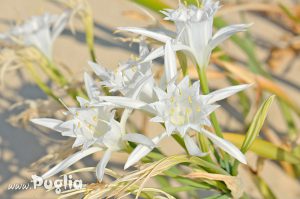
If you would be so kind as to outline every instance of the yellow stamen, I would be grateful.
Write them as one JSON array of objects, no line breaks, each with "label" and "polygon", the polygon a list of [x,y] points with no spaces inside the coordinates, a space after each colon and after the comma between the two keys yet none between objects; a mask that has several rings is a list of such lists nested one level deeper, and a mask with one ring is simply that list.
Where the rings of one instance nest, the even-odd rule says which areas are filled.
[{"label": "yellow stamen", "polygon": [[175,101],[174,97],[172,96],[170,100],[171,103],[173,104]]},{"label": "yellow stamen", "polygon": [[137,67],[135,66],[134,66],[130,69],[134,72],[136,72],[137,71]]},{"label": "yellow stamen", "polygon": [[190,104],[192,104],[192,100],[191,96],[188,96],[188,100]]}]

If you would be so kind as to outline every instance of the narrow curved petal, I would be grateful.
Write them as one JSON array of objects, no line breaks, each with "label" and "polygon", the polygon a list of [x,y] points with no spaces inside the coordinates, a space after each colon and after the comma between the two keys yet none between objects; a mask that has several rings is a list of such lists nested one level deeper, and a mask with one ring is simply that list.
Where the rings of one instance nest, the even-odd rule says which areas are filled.
[{"label": "narrow curved petal", "polygon": [[151,80],[152,80],[152,75],[148,75],[150,76],[146,76],[144,77],[136,83],[135,88],[131,89],[127,94],[126,92],[126,97],[129,97],[133,99],[136,99],[139,95],[145,85]]},{"label": "narrow curved petal", "polygon": [[188,152],[190,155],[202,157],[207,155],[209,153],[203,153],[194,141],[189,135],[185,135],[184,138],[185,145],[188,151]]},{"label": "narrow curved petal", "polygon": [[130,27],[119,27],[118,30],[126,31],[141,35],[148,37],[149,37],[158,41],[165,43],[169,40],[172,39],[172,38],[166,35],[159,33],[147,30],[142,28]]},{"label": "narrow curved petal", "polygon": [[87,93],[90,100],[95,98],[95,90],[96,86],[92,78],[89,74],[85,72],[84,74],[84,78],[85,88]]},{"label": "narrow curved petal", "polygon": [[65,12],[61,14],[53,26],[51,37],[53,42],[58,36],[59,36],[64,29],[69,19],[70,14],[68,13],[70,12]]},{"label": "narrow curved petal", "polygon": [[149,138],[141,134],[137,133],[128,133],[123,136],[123,140],[127,140],[128,141],[133,142],[144,145],[151,147],[154,147],[155,145],[155,143]]},{"label": "narrow curved petal", "polygon": [[190,80],[188,76],[185,76],[180,82],[178,85],[179,88],[182,89],[188,88],[190,84]]},{"label": "narrow curved petal", "polygon": [[[154,50],[147,55],[141,62],[142,63],[151,61],[156,59],[165,55],[165,47],[163,46]],[[190,47],[186,46],[187,45],[178,44],[174,43],[176,44],[172,44],[172,48],[174,52],[181,51],[182,51],[192,58],[192,59],[196,60],[196,56]]]},{"label": "narrow curved petal", "polygon": [[63,123],[63,121],[49,118],[40,118],[36,119],[31,119],[30,121],[36,124],[52,129],[61,133],[65,130],[63,128],[59,128],[59,125]]},{"label": "narrow curved petal", "polygon": [[111,155],[112,152],[110,150],[106,150],[101,160],[100,161],[97,165],[96,169],[96,173],[97,179],[101,182],[103,179],[104,174],[106,166],[108,163],[110,159]]},{"label": "narrow curved petal", "polygon": [[89,61],[88,63],[91,68],[92,68],[96,75],[102,78],[105,77],[109,78],[108,75],[108,71],[104,68],[106,67],[101,66],[101,65],[94,62]]},{"label": "narrow curved petal", "polygon": [[156,95],[159,100],[160,101],[167,98],[168,96],[167,95],[162,89],[158,87],[154,87],[153,89],[154,89]]},{"label": "narrow curved petal", "polygon": [[247,164],[246,158],[244,154],[234,145],[226,140],[219,137],[211,132],[210,132],[203,128],[199,128],[200,132],[202,133],[212,141],[215,145],[223,150],[233,157],[237,159],[239,161],[244,164]]},{"label": "narrow curved petal", "polygon": [[156,116],[154,117],[149,120],[150,122],[163,123],[164,121],[160,116]]},{"label": "narrow curved petal", "polygon": [[163,56],[164,54],[164,47],[162,47],[164,46],[160,47],[154,50],[147,55],[142,61],[142,63],[147,62],[149,62]]},{"label": "narrow curved petal", "polygon": [[82,151],[80,151],[70,156],[52,168],[44,174],[41,177],[44,179],[48,178],[58,173],[67,168],[81,159],[89,155],[99,151],[102,150],[101,148],[97,147],[93,147]]},{"label": "narrow curved petal", "polygon": [[[154,147],[151,147],[143,145],[142,146],[141,144],[137,146],[129,156],[125,164],[124,169],[126,169],[138,162],[138,161],[144,157],[153,150]],[[152,140],[155,144],[156,145],[164,138],[167,136],[166,132],[163,133],[153,138]]]},{"label": "narrow curved petal", "polygon": [[87,105],[88,103],[89,105],[89,101],[79,96],[77,96],[76,99],[80,106],[81,107],[83,107]]},{"label": "narrow curved petal", "polygon": [[245,31],[252,25],[250,24],[237,24],[229,26],[223,28],[216,32],[216,33],[213,37],[209,43],[209,46],[211,50],[212,50],[221,43],[232,35],[238,32]]},{"label": "narrow curved petal", "polygon": [[185,53],[187,55],[192,59],[193,59],[193,61],[197,60],[197,56],[198,57],[192,49],[193,48],[191,48],[188,46],[181,44],[174,44],[173,46],[173,50],[176,51],[181,51]]},{"label": "narrow curved petal", "polygon": [[236,93],[246,89],[253,85],[250,84],[246,84],[242,85],[234,86],[223,88],[225,89],[220,89],[210,93],[210,94],[204,96],[204,102],[208,104],[211,104],[224,99],[230,96],[235,94]]},{"label": "narrow curved petal", "polygon": [[170,40],[166,42],[165,49],[165,55],[164,59],[165,63],[164,65],[165,69],[166,79],[167,82],[171,81],[176,75],[177,74],[176,59],[175,53],[173,49],[172,48],[171,44],[171,40]]},{"label": "narrow curved petal", "polygon": [[[111,103],[117,106],[133,109],[138,109],[143,107],[147,105],[146,103],[139,100],[132,99],[132,98],[117,96],[102,96],[98,98],[100,99],[98,100]],[[96,105],[98,104],[94,104],[94,106],[98,106]],[[97,105],[101,105],[101,103],[100,103]]]}]

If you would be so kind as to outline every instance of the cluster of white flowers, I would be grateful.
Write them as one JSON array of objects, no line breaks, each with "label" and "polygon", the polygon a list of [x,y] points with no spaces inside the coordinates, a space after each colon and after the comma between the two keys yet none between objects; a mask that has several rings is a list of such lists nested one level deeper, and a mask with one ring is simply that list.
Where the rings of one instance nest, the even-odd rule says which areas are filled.
[{"label": "cluster of white flowers", "polygon": [[[96,63],[89,62],[89,64],[101,81],[94,81],[88,74],[84,74],[84,78],[86,89],[89,99],[77,98],[81,107],[67,108],[72,119],[65,122],[58,120],[45,118],[33,119],[32,122],[52,129],[59,132],[64,136],[75,137],[74,147],[82,146],[82,150],[69,157],[45,173],[41,178],[46,178],[56,174],[82,158],[99,151],[105,151],[103,156],[96,168],[96,173],[99,180],[103,179],[104,170],[110,158],[112,152],[124,150],[127,141],[138,143],[125,164],[125,169],[136,163],[154,149],[162,139],[178,133],[183,139],[189,154],[195,156],[204,156],[209,154],[202,152],[188,132],[193,131],[204,135],[213,142],[215,146],[220,148],[241,162],[246,164],[246,159],[239,149],[229,142],[217,136],[205,128],[212,126],[208,116],[220,106],[215,103],[249,87],[249,85],[242,85],[229,87],[212,92],[206,95],[201,94],[199,81],[191,83],[188,75],[178,82],[175,52],[180,50],[191,55],[199,66],[203,67],[207,66],[212,49],[235,32],[247,30],[248,25],[235,25],[221,29],[212,37],[212,26],[214,14],[219,7],[219,2],[214,3],[210,0],[204,0],[201,8],[181,5],[175,10],[163,10],[167,20],[174,21],[177,28],[176,38],[163,34],[139,28],[118,28],[143,36],[140,38],[149,37],[164,43],[164,45],[150,52],[144,40],[140,41],[140,58],[123,63],[113,72]],[[127,120],[132,112],[137,109],[153,116],[152,122],[162,123],[166,131],[151,139],[145,136],[140,132],[134,133],[126,131]],[[164,74],[161,80],[155,80],[152,68],[152,60],[164,55]],[[118,93],[118,96],[108,96],[103,94],[102,87],[106,87],[112,93]],[[115,109],[124,109],[119,121],[115,117]]]}]

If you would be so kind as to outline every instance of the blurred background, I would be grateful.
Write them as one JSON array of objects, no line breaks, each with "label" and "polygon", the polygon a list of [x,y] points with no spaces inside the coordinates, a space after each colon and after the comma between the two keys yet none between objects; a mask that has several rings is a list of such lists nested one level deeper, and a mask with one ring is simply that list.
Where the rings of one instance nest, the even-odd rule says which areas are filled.
[{"label": "blurred background", "polygon": [[[56,194],[42,189],[36,190],[7,190],[9,184],[18,183],[27,183],[35,173],[45,171],[60,159],[64,157],[63,151],[70,147],[70,143],[64,138],[53,132],[35,127],[28,122],[29,118],[41,117],[62,117],[60,105],[52,101],[42,92],[23,68],[20,66],[7,71],[1,76],[0,101],[0,198],[56,198]],[[299,1],[293,0],[258,0],[252,1],[240,0],[234,1],[224,0],[220,2],[223,6],[217,15],[230,24],[244,22],[253,24],[246,36],[247,40],[240,40],[245,51],[233,41],[229,40],[222,44],[222,53],[228,55],[239,65],[247,69],[258,65],[271,76],[273,84],[269,88],[276,90],[279,86],[299,107],[300,91],[300,58],[299,54],[300,46],[300,6]],[[115,29],[120,26],[153,27],[159,22],[169,29],[174,30],[173,26],[163,21],[160,14],[150,9],[147,10],[158,20],[156,22],[144,12],[145,7],[132,1],[126,0],[88,0],[94,16],[95,50],[98,62],[110,68],[116,67],[119,62],[127,60],[132,54],[138,54],[138,46],[123,42],[116,38],[125,35],[122,33],[114,34]],[[79,21],[74,21],[75,33],[68,25],[54,44],[54,59],[63,69],[66,76],[73,82],[80,85],[83,80],[83,72],[92,72],[87,63],[90,58],[85,41],[85,35],[84,28]],[[59,14],[65,9],[62,5],[53,1],[39,0],[0,0],[0,32],[5,32],[11,27],[34,15],[39,15],[46,12]],[[270,160],[265,160],[259,171],[260,175],[271,189],[277,198],[287,199],[300,198],[300,184],[296,177],[290,172],[288,167]],[[299,117],[293,111],[290,116],[293,122],[292,127],[288,126],[285,118],[277,103],[273,104],[267,119],[268,127],[264,132],[263,137],[279,146],[289,148],[291,144],[300,144],[299,133]],[[248,117],[243,116],[243,108],[235,105],[238,101],[237,96],[221,103],[223,108],[217,111],[224,131],[235,132],[243,132],[245,123],[249,122],[253,111],[250,107]],[[221,88],[229,84],[222,74],[227,68],[218,66],[217,62],[212,61],[209,84],[214,89]],[[252,198],[263,198],[258,189],[254,184],[248,168],[241,168],[241,174],[245,188]],[[71,167],[73,169],[85,166],[94,166],[101,157],[101,153],[87,158]],[[265,87],[260,84],[247,95],[253,106],[257,106],[256,102]],[[122,164],[126,159],[127,154],[120,154],[114,157],[110,165],[121,172]],[[170,154],[182,153],[174,148],[176,144],[169,140],[162,143],[161,147]],[[160,132],[159,127],[149,123],[146,131],[148,135],[153,136]],[[257,76],[253,77],[244,71],[235,70],[235,75],[242,75],[239,79],[248,78],[261,79]],[[248,156],[251,166],[256,169],[257,156],[249,151]],[[91,174],[85,174],[80,177],[90,182],[96,181]],[[178,0],[162,1],[171,7],[177,7]],[[158,71],[161,64],[161,59],[156,63]],[[41,75],[42,79],[50,84],[46,76]],[[72,105],[72,100],[65,99],[68,105]],[[267,88],[266,95],[271,92]],[[134,117],[139,118],[137,112]]]}]

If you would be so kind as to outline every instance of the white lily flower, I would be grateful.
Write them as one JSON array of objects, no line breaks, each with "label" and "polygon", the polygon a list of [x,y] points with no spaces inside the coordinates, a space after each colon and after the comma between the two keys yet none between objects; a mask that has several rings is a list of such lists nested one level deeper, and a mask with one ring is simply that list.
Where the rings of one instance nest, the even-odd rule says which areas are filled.
[{"label": "white lily flower", "polygon": [[[239,149],[229,142],[206,130],[203,126],[211,126],[209,115],[220,106],[213,104],[249,87],[251,85],[244,85],[234,86],[218,90],[206,95],[200,95],[200,86],[199,81],[195,82],[191,85],[188,77],[185,77],[177,86],[173,83],[168,85],[166,92],[159,88],[155,88],[155,91],[159,100],[156,102],[150,105],[155,111],[156,116],[150,120],[153,122],[164,123],[166,129],[165,133],[153,139],[153,141],[156,145],[163,137],[171,135],[178,132],[184,140],[188,151],[190,155],[202,156],[207,155],[207,153],[203,153],[191,137],[186,133],[191,129],[203,134],[207,137],[218,147],[219,147],[246,165],[246,159]],[[134,164],[150,152],[153,148],[145,146],[140,145],[131,153],[125,166],[125,169]],[[138,154],[137,158],[134,156]]]},{"label": "white lily flower", "polygon": [[[146,101],[153,100],[154,95],[153,90],[154,81],[153,76],[151,69],[152,64],[151,61],[147,62],[140,63],[140,60],[147,56],[149,52],[149,50],[142,40],[140,46],[140,59],[136,60],[131,59],[126,62],[121,64],[116,70],[112,71],[107,70],[106,67],[100,65],[89,61],[89,64],[92,68],[97,76],[101,79],[99,86],[104,86],[109,88],[110,92],[114,92],[118,91],[124,96],[128,97],[132,97],[135,92],[140,85],[144,85],[138,97]],[[143,83],[147,80],[146,84]]]},{"label": "white lily flower", "polygon": [[19,45],[32,46],[36,47],[39,50],[49,59],[52,59],[52,52],[54,40],[60,35],[68,21],[69,17],[69,12],[65,12],[60,15],[52,15],[47,13],[43,15],[39,16],[33,16],[23,24],[19,26],[14,27],[8,32],[0,35],[0,39],[9,40],[7,41],[13,42]]},{"label": "white lily flower", "polygon": [[104,154],[101,160],[96,167],[96,174],[99,181],[103,180],[104,170],[111,156],[112,152],[123,150],[125,142],[129,141],[151,147],[155,146],[152,140],[141,134],[135,133],[130,133],[126,134],[124,129],[119,122],[114,119],[115,113],[110,106],[107,105],[94,107],[93,105],[96,101],[94,87],[94,83],[89,76],[85,73],[85,81],[88,91],[88,95],[92,98],[91,101],[78,97],[76,97],[81,107],[77,108],[68,108],[69,113],[67,114],[71,115],[72,119],[65,121],[47,118],[32,119],[31,121],[34,123],[54,130],[60,132],[63,136],[74,137],[75,141],[72,147],[77,147],[82,146],[82,150],[76,153],[64,160],[40,177],[44,178],[48,178],[58,173],[64,169],[70,166],[79,160],[93,153],[100,151],[104,151]]},{"label": "white lily flower", "polygon": [[[148,37],[167,44],[167,42],[172,41],[172,47],[174,51],[182,50],[187,53],[192,54],[195,60],[200,67],[205,67],[208,65],[210,54],[215,47],[235,33],[248,30],[246,29],[251,25],[243,24],[237,24],[222,28],[213,35],[213,21],[214,15],[220,6],[218,1],[214,2],[210,0],[202,1],[202,7],[200,8],[193,5],[187,7],[181,3],[176,10],[168,9],[161,12],[166,15],[165,19],[173,21],[176,26],[176,38],[160,33],[150,31],[142,28],[124,27],[120,27],[119,30],[127,31]],[[152,60],[165,54],[164,50],[161,48],[156,51],[153,51],[146,60]],[[167,46],[163,47],[167,49]]]},{"label": "white lily flower", "polygon": [[240,161],[245,163],[245,159],[242,153],[238,149],[228,142],[216,136],[208,135],[207,131],[204,128],[204,126],[211,126],[209,115],[219,107],[219,105],[215,105],[214,103],[243,90],[249,87],[249,85],[244,85],[234,86],[218,90],[207,95],[200,95],[200,85],[199,81],[195,82],[190,86],[190,81],[188,77],[186,77],[177,85],[173,84],[169,84],[166,92],[158,88],[154,89],[157,95],[159,100],[151,105],[156,111],[156,115],[151,121],[165,124],[166,131],[169,136],[174,133],[178,132],[183,137],[185,142],[189,146],[187,148],[191,155],[197,155],[201,156],[204,155],[196,145],[197,144],[192,144],[192,140],[188,137],[187,130],[192,129],[204,134],[218,146]]}]

